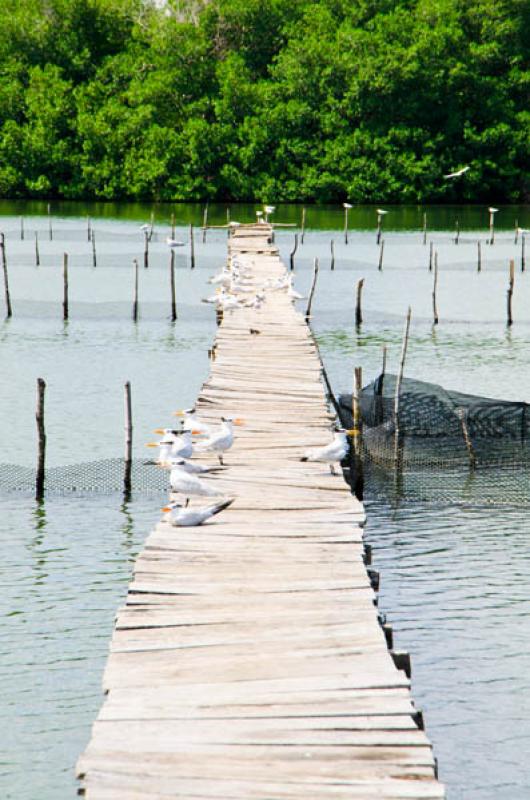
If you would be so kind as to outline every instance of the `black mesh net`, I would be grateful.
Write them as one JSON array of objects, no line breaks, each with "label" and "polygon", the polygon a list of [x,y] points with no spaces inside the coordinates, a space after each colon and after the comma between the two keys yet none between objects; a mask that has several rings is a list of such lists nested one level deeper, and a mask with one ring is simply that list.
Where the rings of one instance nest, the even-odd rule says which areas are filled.
[{"label": "black mesh net", "polygon": [[[403,379],[399,399],[397,418],[395,413],[396,375],[385,374],[363,389],[360,400],[362,435],[352,467],[353,472],[363,471],[365,490],[369,493],[394,493],[406,499],[489,504],[530,505],[530,412],[528,404],[480,397],[447,390],[440,386],[408,378]],[[340,414],[343,426],[352,427],[352,395],[341,395],[339,399]]]}]

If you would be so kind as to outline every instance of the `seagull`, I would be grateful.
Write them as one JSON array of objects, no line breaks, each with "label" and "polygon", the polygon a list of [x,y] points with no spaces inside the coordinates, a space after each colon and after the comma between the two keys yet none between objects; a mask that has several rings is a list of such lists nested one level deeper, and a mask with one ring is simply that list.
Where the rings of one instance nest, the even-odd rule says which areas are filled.
[{"label": "seagull", "polygon": [[185,242],[171,238],[172,237],[167,237],[166,240],[167,245],[172,249],[178,247],[184,246]]},{"label": "seagull", "polygon": [[173,412],[173,416],[183,418],[183,431],[190,431],[194,434],[205,434],[210,435],[211,431],[211,426],[197,419],[195,406],[194,407]]},{"label": "seagull", "polygon": [[355,430],[338,429],[335,433],[333,441],[329,444],[319,448],[310,448],[299,461],[306,462],[320,462],[329,464],[331,473],[336,474],[333,464],[344,459],[348,451],[348,446],[347,437],[355,434]]},{"label": "seagull", "polygon": [[462,175],[470,169],[470,166],[465,166],[462,168],[454,172],[447,174],[443,175],[444,179],[450,179],[462,176]]},{"label": "seagull", "polygon": [[233,433],[233,425],[242,425],[243,421],[239,419],[221,417],[222,422],[219,428],[211,434],[207,440],[197,445],[197,452],[213,452],[217,454],[220,464],[223,465],[223,458],[222,454],[231,448],[234,440]]},{"label": "seagull", "polygon": [[170,480],[171,491],[183,494],[188,497],[192,495],[205,496],[221,496],[223,493],[205,484],[200,478],[183,468],[184,463],[183,459],[171,459],[170,463],[171,469],[169,478]]},{"label": "seagull", "polygon": [[235,498],[232,498],[213,505],[201,508],[191,509],[184,508],[182,504],[175,501],[171,502],[161,510],[165,513],[164,520],[173,526],[178,527],[193,527],[201,525],[213,516],[219,513],[228,507],[233,503]]}]

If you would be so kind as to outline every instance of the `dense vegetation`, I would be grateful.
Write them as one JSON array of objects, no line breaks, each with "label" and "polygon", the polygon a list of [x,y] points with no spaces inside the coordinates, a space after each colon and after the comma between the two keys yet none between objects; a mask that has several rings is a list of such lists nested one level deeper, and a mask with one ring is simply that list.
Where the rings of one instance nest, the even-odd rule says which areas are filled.
[{"label": "dense vegetation", "polygon": [[[163,9],[143,0],[0,0],[0,196],[17,197],[306,200],[326,201],[519,200],[530,196],[530,0],[210,0],[170,0]],[[442,174],[468,164],[472,169],[456,181],[443,181]]]}]

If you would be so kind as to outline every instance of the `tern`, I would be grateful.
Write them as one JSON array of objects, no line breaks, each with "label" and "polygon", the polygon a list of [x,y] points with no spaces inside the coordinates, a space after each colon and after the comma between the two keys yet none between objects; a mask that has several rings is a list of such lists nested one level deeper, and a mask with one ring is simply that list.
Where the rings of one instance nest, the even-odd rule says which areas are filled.
[{"label": "tern", "polygon": [[348,430],[340,429],[335,432],[333,441],[329,444],[319,448],[312,448],[306,452],[300,460],[304,462],[319,462],[329,464],[331,473],[336,474],[333,463],[342,461],[345,457],[348,451],[348,444],[347,437],[355,435],[355,429]]},{"label": "tern", "polygon": [[211,431],[211,426],[197,419],[196,414],[196,409],[194,407],[173,412],[173,416],[183,418],[183,430],[190,431],[194,434],[205,434],[210,435]]},{"label": "tern", "polygon": [[170,485],[173,492],[180,493],[188,497],[192,495],[205,496],[221,496],[223,493],[205,484],[202,480],[192,473],[183,468],[183,459],[171,459],[170,463],[171,467],[170,476]]},{"label": "tern", "polygon": [[242,425],[243,421],[239,419],[221,417],[222,422],[219,428],[211,434],[207,440],[197,445],[197,452],[212,452],[217,454],[220,464],[223,465],[223,453],[231,448],[234,440],[233,431],[233,425]]},{"label": "tern", "polygon": [[293,286],[293,281],[291,275],[288,278],[289,281],[287,289],[287,294],[290,299],[294,301],[304,299],[304,296],[295,290]]},{"label": "tern", "polygon": [[488,210],[490,214],[494,214],[498,212],[499,210],[498,208],[490,207],[489,206]]},{"label": "tern", "polygon": [[465,166],[459,170],[443,175],[444,179],[449,179],[456,178],[461,176],[470,169],[470,166]]},{"label": "tern", "polygon": [[190,509],[186,508],[180,503],[173,501],[161,509],[165,514],[164,520],[173,526],[178,527],[193,527],[201,525],[213,516],[219,513],[228,507],[233,503],[235,498],[232,498],[210,506],[194,509]]},{"label": "tern", "polygon": [[185,245],[185,243],[179,240],[174,239],[170,237],[167,237],[166,240],[167,245],[171,248],[173,248],[180,247]]},{"label": "tern", "polygon": [[[169,439],[171,444],[169,454],[170,458],[189,458],[193,455],[192,431],[186,431],[182,432],[169,429],[156,429],[157,434],[162,432],[164,437],[160,442],[151,442],[146,445],[148,447],[160,447],[161,449],[167,445]],[[162,458],[162,452],[159,453],[158,463],[167,464],[169,460],[167,457]],[[164,455],[168,452],[164,448]],[[171,435],[173,438],[170,440]]]},{"label": "tern", "polygon": [[349,209],[353,208],[353,205],[349,203],[345,202],[342,203],[344,204],[342,204],[345,209]]}]

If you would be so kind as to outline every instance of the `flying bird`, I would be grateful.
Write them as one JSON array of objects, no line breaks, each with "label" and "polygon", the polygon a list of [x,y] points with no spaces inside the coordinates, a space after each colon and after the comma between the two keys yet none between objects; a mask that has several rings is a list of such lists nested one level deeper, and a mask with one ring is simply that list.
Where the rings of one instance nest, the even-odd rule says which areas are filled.
[{"label": "flying bird", "polygon": [[448,174],[445,174],[443,177],[446,179],[450,179],[460,177],[470,169],[470,166],[465,166],[459,170],[453,172]]}]

